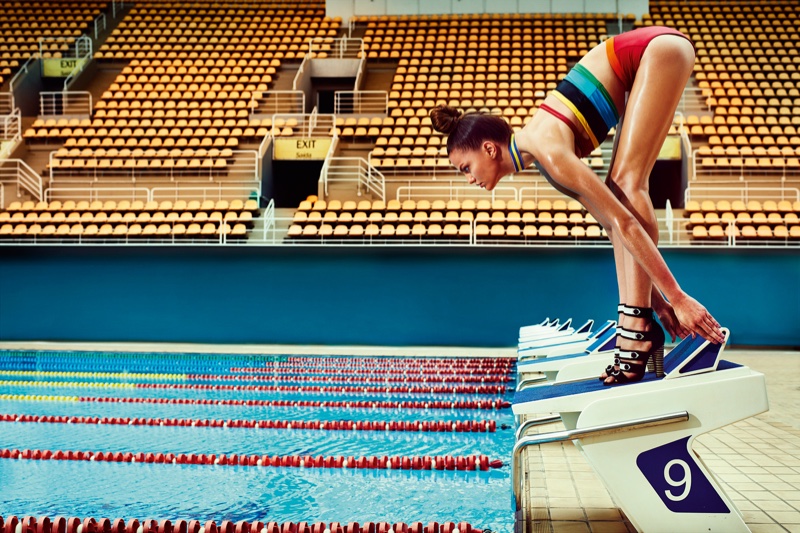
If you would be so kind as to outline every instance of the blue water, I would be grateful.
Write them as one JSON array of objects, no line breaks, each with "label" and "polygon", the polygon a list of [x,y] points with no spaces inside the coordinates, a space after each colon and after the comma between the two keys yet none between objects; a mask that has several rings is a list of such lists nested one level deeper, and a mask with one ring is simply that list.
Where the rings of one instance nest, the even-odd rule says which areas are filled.
[{"label": "blue water", "polygon": [[[18,460],[0,459],[0,514],[171,519],[355,522],[467,521],[477,528],[509,533],[514,528],[510,500],[510,472],[508,466],[488,471],[422,471],[277,468]],[[285,430],[281,429],[170,427],[0,422],[0,448],[171,453],[367,456],[484,455],[507,462],[513,443],[513,430],[500,428],[514,425],[511,410],[334,408],[147,404],[0,400],[0,413],[40,415],[263,420],[443,421],[494,420],[498,425],[497,433]],[[235,366],[263,366],[266,358],[236,356],[199,360],[146,354],[142,364],[131,363],[131,357],[106,358],[90,354],[16,354],[1,352],[0,370],[92,371],[187,372],[225,374]],[[52,387],[1,385],[0,394],[14,394],[117,397],[290,400],[457,401],[496,399],[497,395],[469,394],[374,394],[308,393]],[[2,381],[121,382],[110,378],[27,377],[2,375]],[[163,383],[172,381],[135,379],[139,382]]]}]

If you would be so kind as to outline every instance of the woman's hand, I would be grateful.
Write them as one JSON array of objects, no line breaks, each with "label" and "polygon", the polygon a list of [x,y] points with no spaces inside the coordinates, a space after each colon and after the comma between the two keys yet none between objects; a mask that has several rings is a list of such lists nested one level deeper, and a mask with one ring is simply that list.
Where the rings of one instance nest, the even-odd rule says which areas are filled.
[{"label": "woman's hand", "polygon": [[719,324],[699,302],[687,294],[683,292],[680,297],[671,302],[674,314],[678,321],[680,326],[689,334],[693,336],[697,334],[717,344],[724,343],[725,340]]},{"label": "woman's hand", "polygon": [[653,307],[661,323],[674,343],[676,337],[685,338],[692,334],[690,331],[683,327],[678,319],[672,306],[667,302],[662,299],[661,302],[653,301]]}]

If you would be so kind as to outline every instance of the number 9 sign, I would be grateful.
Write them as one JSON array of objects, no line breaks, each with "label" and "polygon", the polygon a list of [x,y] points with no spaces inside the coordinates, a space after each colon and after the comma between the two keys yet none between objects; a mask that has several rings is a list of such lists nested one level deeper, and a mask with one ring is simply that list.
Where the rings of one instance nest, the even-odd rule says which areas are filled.
[{"label": "number 9 sign", "polygon": [[675,513],[731,513],[729,509],[695,461],[688,447],[689,436],[644,452],[637,457],[636,464],[669,510]]}]

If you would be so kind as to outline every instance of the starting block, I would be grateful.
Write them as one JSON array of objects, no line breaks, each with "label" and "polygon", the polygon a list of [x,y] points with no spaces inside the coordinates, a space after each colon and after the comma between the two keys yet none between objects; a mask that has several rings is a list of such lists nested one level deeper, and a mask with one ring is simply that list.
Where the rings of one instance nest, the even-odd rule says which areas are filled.
[{"label": "starting block", "polygon": [[[749,532],[741,514],[708,467],[692,449],[692,443],[697,436],[769,410],[764,376],[746,367],[719,359],[725,347],[698,337],[685,339],[665,357],[665,377],[660,379],[648,372],[641,382],[605,387],[595,375],[588,379],[556,383],[524,389],[514,396],[513,414],[554,413],[558,415],[529,421],[519,428],[512,458],[512,480],[518,523],[525,524],[521,495],[522,476],[520,454],[525,447],[551,442],[572,440],[594,469],[618,505],[637,530],[647,532],[702,531]],[[564,424],[566,430],[528,436],[523,435],[529,427],[558,420]],[[729,331],[723,328],[727,342]]]},{"label": "starting block", "polygon": [[528,333],[523,336],[522,327],[520,332],[519,342],[530,342],[559,337],[563,337],[574,334],[575,330],[571,326],[572,319],[571,318],[559,325],[556,319],[556,325],[544,328]]},{"label": "starting block", "polygon": [[572,348],[567,348],[565,353],[581,350],[588,341],[592,336],[592,328],[595,322],[590,319],[582,326],[579,329],[567,334],[555,334],[549,337],[543,338],[535,338],[527,337],[531,340],[523,340],[521,337],[518,346],[518,356],[524,356],[530,354],[536,354],[562,347],[570,344]]},{"label": "starting block", "polygon": [[[613,354],[616,342],[616,322],[608,321],[592,338],[592,342],[581,352],[535,358],[531,360],[521,359],[516,366],[518,375],[534,373],[540,373],[541,377],[518,380],[517,390],[521,390],[532,383],[546,381],[550,382],[565,380],[557,377],[564,369],[579,366],[588,370],[579,370],[581,379],[591,377],[591,372],[597,375],[613,358]],[[564,375],[575,375],[571,371]]]},{"label": "starting block", "polygon": [[609,320],[594,333],[590,333],[582,334],[583,339],[577,340],[574,338],[558,339],[549,344],[518,350],[518,362],[522,363],[528,361],[559,356],[571,355],[575,356],[596,351],[597,347],[598,339],[606,337],[610,330],[612,339],[615,332],[616,322]]}]

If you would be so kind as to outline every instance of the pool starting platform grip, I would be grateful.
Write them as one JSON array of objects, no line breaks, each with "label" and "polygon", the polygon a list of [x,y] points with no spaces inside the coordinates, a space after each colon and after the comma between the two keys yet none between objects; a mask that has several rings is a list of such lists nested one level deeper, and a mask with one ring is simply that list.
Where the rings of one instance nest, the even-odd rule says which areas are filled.
[{"label": "pool starting platform grip", "polygon": [[[725,345],[715,345],[700,337],[685,339],[665,357],[665,378],[657,378],[654,373],[647,373],[641,382],[606,387],[597,378],[603,367],[597,367],[593,375],[526,388],[516,393],[513,405],[515,415],[550,414],[527,421],[518,428],[512,459],[512,481],[518,530],[524,529],[526,508],[522,503],[523,466],[520,453],[528,446],[572,440],[603,482],[613,499],[639,532],[703,531],[749,532],[743,517],[710,469],[692,449],[692,443],[697,436],[769,410],[764,376],[746,367],[720,359]],[[565,430],[526,436],[531,427],[558,421],[563,423]],[[722,328],[727,342],[729,330]]]}]

